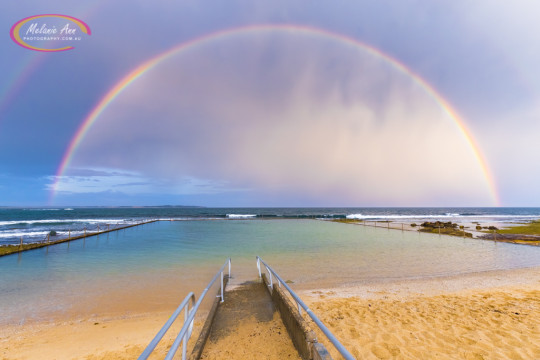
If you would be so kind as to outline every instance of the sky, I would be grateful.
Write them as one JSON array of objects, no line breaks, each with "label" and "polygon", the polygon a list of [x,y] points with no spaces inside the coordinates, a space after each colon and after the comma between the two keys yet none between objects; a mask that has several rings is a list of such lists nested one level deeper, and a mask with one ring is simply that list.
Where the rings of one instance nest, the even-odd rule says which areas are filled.
[{"label": "sky", "polygon": [[[1,11],[0,72],[0,206],[110,206],[145,205],[248,206],[540,206],[540,168],[536,162],[540,149],[540,27],[535,16],[540,10],[536,1],[419,1],[217,1],[82,1],[54,0],[15,2]],[[90,35],[82,34],[71,50],[55,52],[35,51],[21,46],[10,38],[10,28],[22,19],[39,14],[60,14],[80,19],[92,30]],[[51,26],[77,26],[65,18],[51,17],[32,21]],[[51,48],[62,41],[33,43]]]}]

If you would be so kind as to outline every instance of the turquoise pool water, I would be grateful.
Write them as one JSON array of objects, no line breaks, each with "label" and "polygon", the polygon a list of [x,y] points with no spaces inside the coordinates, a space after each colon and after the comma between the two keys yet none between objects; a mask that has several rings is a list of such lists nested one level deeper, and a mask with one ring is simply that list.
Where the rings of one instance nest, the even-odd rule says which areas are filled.
[{"label": "turquoise pool water", "polygon": [[228,256],[232,258],[234,281],[250,280],[256,276],[255,256],[260,255],[286,279],[294,280],[294,286],[301,288],[314,288],[333,285],[382,282],[392,280],[444,276],[507,269],[540,266],[540,248],[411,232],[406,232],[312,220],[192,220],[188,221],[163,221],[0,258],[0,304],[2,308],[2,323],[21,323],[27,321],[108,313],[129,312],[173,308],[189,290],[200,291]]}]

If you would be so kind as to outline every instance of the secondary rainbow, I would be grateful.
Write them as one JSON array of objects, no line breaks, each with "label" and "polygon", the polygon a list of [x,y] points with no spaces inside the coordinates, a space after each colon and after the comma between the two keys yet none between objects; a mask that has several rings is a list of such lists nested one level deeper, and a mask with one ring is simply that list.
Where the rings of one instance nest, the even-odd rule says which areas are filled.
[{"label": "secondary rainbow", "polygon": [[323,29],[300,25],[282,24],[267,24],[265,25],[253,25],[222,30],[199,37],[182,43],[146,61],[130,72],[111,88],[86,117],[70,142],[58,168],[51,192],[50,201],[52,202],[57,191],[59,181],[72,160],[73,155],[87,132],[105,109],[133,82],[166,59],[178,53],[212,41],[220,40],[238,34],[263,31],[277,31],[303,33],[310,35],[316,35],[339,41],[352,46],[358,47],[369,53],[382,58],[402,73],[406,74],[425,90],[441,107],[446,114],[453,120],[469,144],[481,168],[488,185],[491,196],[496,206],[500,203],[494,180],[487,163],[473,137],[461,118],[445,99],[428,83],[402,63],[379,50],[358,40],[348,36]]}]

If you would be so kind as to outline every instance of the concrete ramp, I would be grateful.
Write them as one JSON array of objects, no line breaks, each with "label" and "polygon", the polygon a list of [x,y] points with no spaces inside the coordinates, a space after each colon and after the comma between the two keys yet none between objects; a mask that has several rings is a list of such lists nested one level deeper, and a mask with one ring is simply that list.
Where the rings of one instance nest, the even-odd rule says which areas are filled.
[{"label": "concrete ramp", "polygon": [[[230,259],[223,265],[203,291],[196,303],[193,291],[187,296],[139,357],[139,360],[147,360],[182,311],[186,311],[182,327],[167,354],[166,359],[172,359],[178,350],[182,348],[182,360],[187,358],[187,346],[196,313],[205,296],[216,281],[221,278],[219,289],[207,318],[189,357],[190,360],[237,359],[256,359],[279,360],[284,359],[301,360],[332,360],[323,344],[319,343],[314,333],[289,297],[308,314],[345,358],[350,360],[354,359],[289,286],[263,261],[257,256],[257,266],[259,270],[259,280],[249,281],[226,289],[230,276]],[[269,272],[270,280],[260,270],[261,262]],[[229,276],[224,276],[224,268],[229,265]],[[272,283],[272,273],[277,281],[277,286]],[[283,292],[282,285],[288,291],[289,296]],[[189,308],[190,301],[193,307]]]},{"label": "concrete ramp", "polygon": [[264,284],[260,281],[252,281],[239,285],[225,293],[225,302],[221,303],[218,308],[210,328],[208,339],[205,345],[200,358],[205,360],[218,359],[301,359],[295,348]]}]

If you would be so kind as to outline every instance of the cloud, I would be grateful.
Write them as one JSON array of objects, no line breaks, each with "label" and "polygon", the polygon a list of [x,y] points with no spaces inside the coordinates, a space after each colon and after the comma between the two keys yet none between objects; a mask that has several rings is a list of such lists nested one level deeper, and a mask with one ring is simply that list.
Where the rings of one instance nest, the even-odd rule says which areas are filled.
[{"label": "cloud", "polygon": [[[421,91],[408,89],[403,76],[354,50],[319,39],[300,38],[291,32],[288,41],[261,32],[195,48],[141,78],[120,97],[100,119],[77,154],[77,161],[96,186],[96,168],[129,170],[141,179],[121,179],[111,185],[113,189],[136,188],[169,182],[168,189],[185,178],[204,179],[228,197],[228,189],[239,189],[255,199],[255,188],[264,201],[290,198],[294,194],[307,203],[317,198],[324,204],[336,199],[331,194],[343,193],[339,199],[356,203],[404,201],[405,191],[413,202],[434,193],[432,203],[443,204],[454,198],[476,204],[489,204],[482,175],[461,136]],[[391,5],[384,1],[344,1],[339,7],[330,2],[276,2],[216,1],[210,6],[199,1],[170,2],[87,2],[53,1],[59,12],[77,17],[88,23],[94,34],[74,51],[57,54],[36,54],[21,48],[8,39],[0,44],[1,62],[5,80],[0,92],[4,93],[0,137],[3,171],[25,177],[30,184],[34,179],[53,172],[78,125],[105,92],[135,66],[176,44],[216,31],[252,24],[284,23],[309,25],[341,33],[379,48],[397,58],[425,79],[458,108],[481,145],[508,200],[516,195],[522,205],[540,176],[531,168],[526,176],[513,176],[522,171],[519,164],[532,163],[537,149],[538,99],[540,92],[539,2],[532,0],[480,0],[472,2],[445,0],[431,3],[406,0]],[[24,17],[49,11],[51,5],[34,0],[4,9],[0,17],[8,27]],[[9,190],[21,185],[18,179],[6,186]],[[454,189],[444,197],[441,189]],[[48,196],[31,192],[36,199]],[[455,141],[457,153],[453,154],[451,143]],[[123,16],[128,5],[131,16]],[[12,190],[3,193],[13,199]]]},{"label": "cloud", "polygon": [[123,193],[127,195],[164,193],[178,195],[212,194],[219,192],[223,192],[223,183],[197,179],[192,177],[183,177],[172,182],[168,179],[152,178],[138,173],[116,169],[107,169],[103,168],[95,169],[90,169],[79,168],[70,171],[70,175],[54,176],[50,176],[46,178],[47,182],[46,187],[49,192],[56,187],[56,192],[62,195],[74,194],[102,193],[111,191]]},{"label": "cloud", "polygon": [[[296,193],[312,202],[352,205],[372,204],[415,205],[451,204],[462,205],[492,204],[487,183],[471,147],[454,122],[423,88],[385,61],[364,51],[330,39],[279,32],[241,34],[226,41],[212,43],[173,57],[145,75],[123,92],[91,128],[71,162],[75,167],[121,169],[141,177],[137,182],[160,184],[164,180],[170,188],[210,188],[218,193],[246,189],[261,197],[272,196],[286,200],[287,194]],[[119,176],[114,180],[99,178],[100,186],[113,186],[118,189],[134,180]],[[184,179],[203,179],[196,185],[185,186]],[[124,186],[123,191],[135,188],[142,191],[146,185]]]}]

